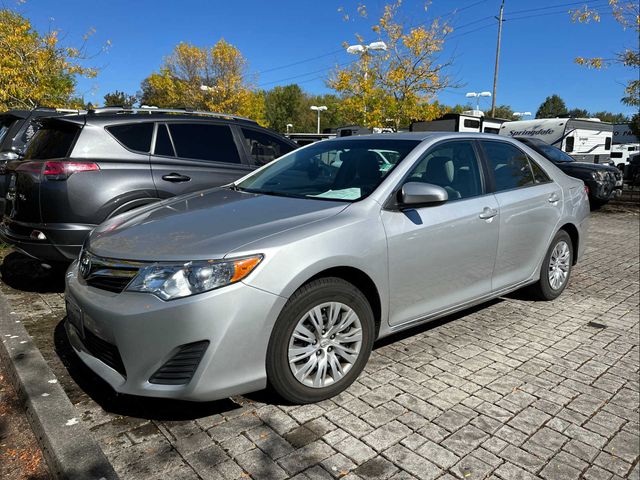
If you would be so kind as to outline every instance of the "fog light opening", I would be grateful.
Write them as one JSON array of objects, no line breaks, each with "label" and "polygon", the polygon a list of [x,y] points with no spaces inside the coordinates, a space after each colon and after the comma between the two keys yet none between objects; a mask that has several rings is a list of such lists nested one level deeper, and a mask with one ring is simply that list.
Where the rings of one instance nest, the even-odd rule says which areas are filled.
[{"label": "fog light opening", "polygon": [[42,232],[38,230],[33,230],[30,235],[30,238],[33,240],[45,240],[47,239],[46,235]]}]

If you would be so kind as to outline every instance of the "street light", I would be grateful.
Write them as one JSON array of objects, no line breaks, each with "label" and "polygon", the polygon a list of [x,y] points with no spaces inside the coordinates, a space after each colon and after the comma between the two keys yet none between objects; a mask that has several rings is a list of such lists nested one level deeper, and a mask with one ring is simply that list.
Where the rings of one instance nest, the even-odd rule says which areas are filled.
[{"label": "street light", "polygon": [[477,100],[476,110],[480,111],[479,110],[479,105],[480,97],[491,97],[491,92],[485,91],[481,92],[470,92],[466,93],[465,97],[470,98],[476,98]]},{"label": "street light", "polygon": [[533,113],[526,111],[528,112],[514,112],[513,115],[517,117],[531,116],[532,114]]},{"label": "street light", "polygon": [[286,133],[288,134],[290,130],[290,128],[293,128],[293,124],[289,123],[287,124],[286,125]]},{"label": "street light", "polygon": [[322,111],[326,111],[328,107],[324,106],[317,106],[313,105],[309,108],[312,110],[317,111],[317,133],[320,134],[320,112]]},{"label": "street light", "polygon": [[[346,48],[347,53],[358,55],[366,54],[369,50],[374,51],[386,51],[388,47],[385,42],[381,41],[375,41],[377,42],[372,42],[366,45],[357,44],[355,45],[351,45]],[[364,117],[365,128],[366,127],[366,123],[367,105],[365,95],[365,90],[363,88]],[[365,85],[368,78],[368,73],[365,69],[364,75]]]}]

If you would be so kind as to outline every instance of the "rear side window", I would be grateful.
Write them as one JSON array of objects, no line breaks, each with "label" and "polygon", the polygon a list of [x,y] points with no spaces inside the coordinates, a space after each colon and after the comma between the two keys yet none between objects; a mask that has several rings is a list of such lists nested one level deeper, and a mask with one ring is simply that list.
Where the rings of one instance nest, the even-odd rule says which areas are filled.
[{"label": "rear side window", "polygon": [[0,120],[0,144],[2,141],[13,124],[15,120],[11,119],[8,119],[4,120]]},{"label": "rear side window", "polygon": [[545,183],[551,180],[541,167],[530,158],[529,159],[529,160],[533,173],[536,183]]},{"label": "rear side window", "polygon": [[44,160],[67,157],[69,155],[80,129],[71,125],[51,125],[38,130],[29,144],[25,153],[25,159],[40,159]]},{"label": "rear side window", "polygon": [[513,189],[531,185],[534,185],[534,176],[529,163],[528,157],[521,151],[517,148],[509,144],[500,142],[490,142],[485,141],[481,142],[489,162],[489,168],[493,171],[496,187],[496,191],[501,191]]},{"label": "rear side window", "polygon": [[154,124],[150,122],[142,123],[118,125],[107,127],[107,131],[113,135],[119,142],[129,149],[137,152],[148,153],[150,150],[153,128]]},{"label": "rear side window", "polygon": [[251,129],[247,129],[243,128],[242,131],[246,146],[255,164],[259,166],[264,165],[281,156],[293,150],[295,148],[267,133]]},{"label": "rear side window", "polygon": [[41,125],[35,121],[30,121],[21,136],[20,140],[25,146],[30,142],[37,132],[41,127]]},{"label": "rear side window", "polygon": [[241,164],[240,158],[230,127],[225,125],[221,125],[200,123],[195,124],[183,123],[169,124],[169,129],[178,158],[180,157],[227,163]]}]

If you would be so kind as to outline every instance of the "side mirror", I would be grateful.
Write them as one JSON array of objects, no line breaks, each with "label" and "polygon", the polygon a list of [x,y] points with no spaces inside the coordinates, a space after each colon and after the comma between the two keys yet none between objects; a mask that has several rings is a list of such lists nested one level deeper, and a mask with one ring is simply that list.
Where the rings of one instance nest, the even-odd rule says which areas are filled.
[{"label": "side mirror", "polygon": [[409,207],[432,206],[444,203],[448,200],[448,192],[442,187],[432,184],[416,182],[409,182],[403,185],[398,195],[398,201],[400,208]]}]

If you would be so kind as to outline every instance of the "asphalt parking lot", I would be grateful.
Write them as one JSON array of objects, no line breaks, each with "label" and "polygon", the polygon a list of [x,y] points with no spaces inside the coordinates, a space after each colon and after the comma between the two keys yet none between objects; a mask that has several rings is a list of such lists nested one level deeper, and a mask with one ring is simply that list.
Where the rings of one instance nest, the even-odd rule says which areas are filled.
[{"label": "asphalt parking lot", "polygon": [[639,228],[639,208],[608,206],[592,215],[588,249],[563,296],[551,303],[535,302],[517,293],[378,342],[364,373],[348,391],[333,399],[307,406],[287,406],[264,392],[205,404],[159,401],[115,395],[80,364],[68,347],[62,328],[64,306],[61,281],[15,254],[5,255],[1,290],[37,344],[89,429],[122,479],[193,478],[320,479],[324,478],[517,479],[542,478],[549,480],[640,478],[639,373]]}]

